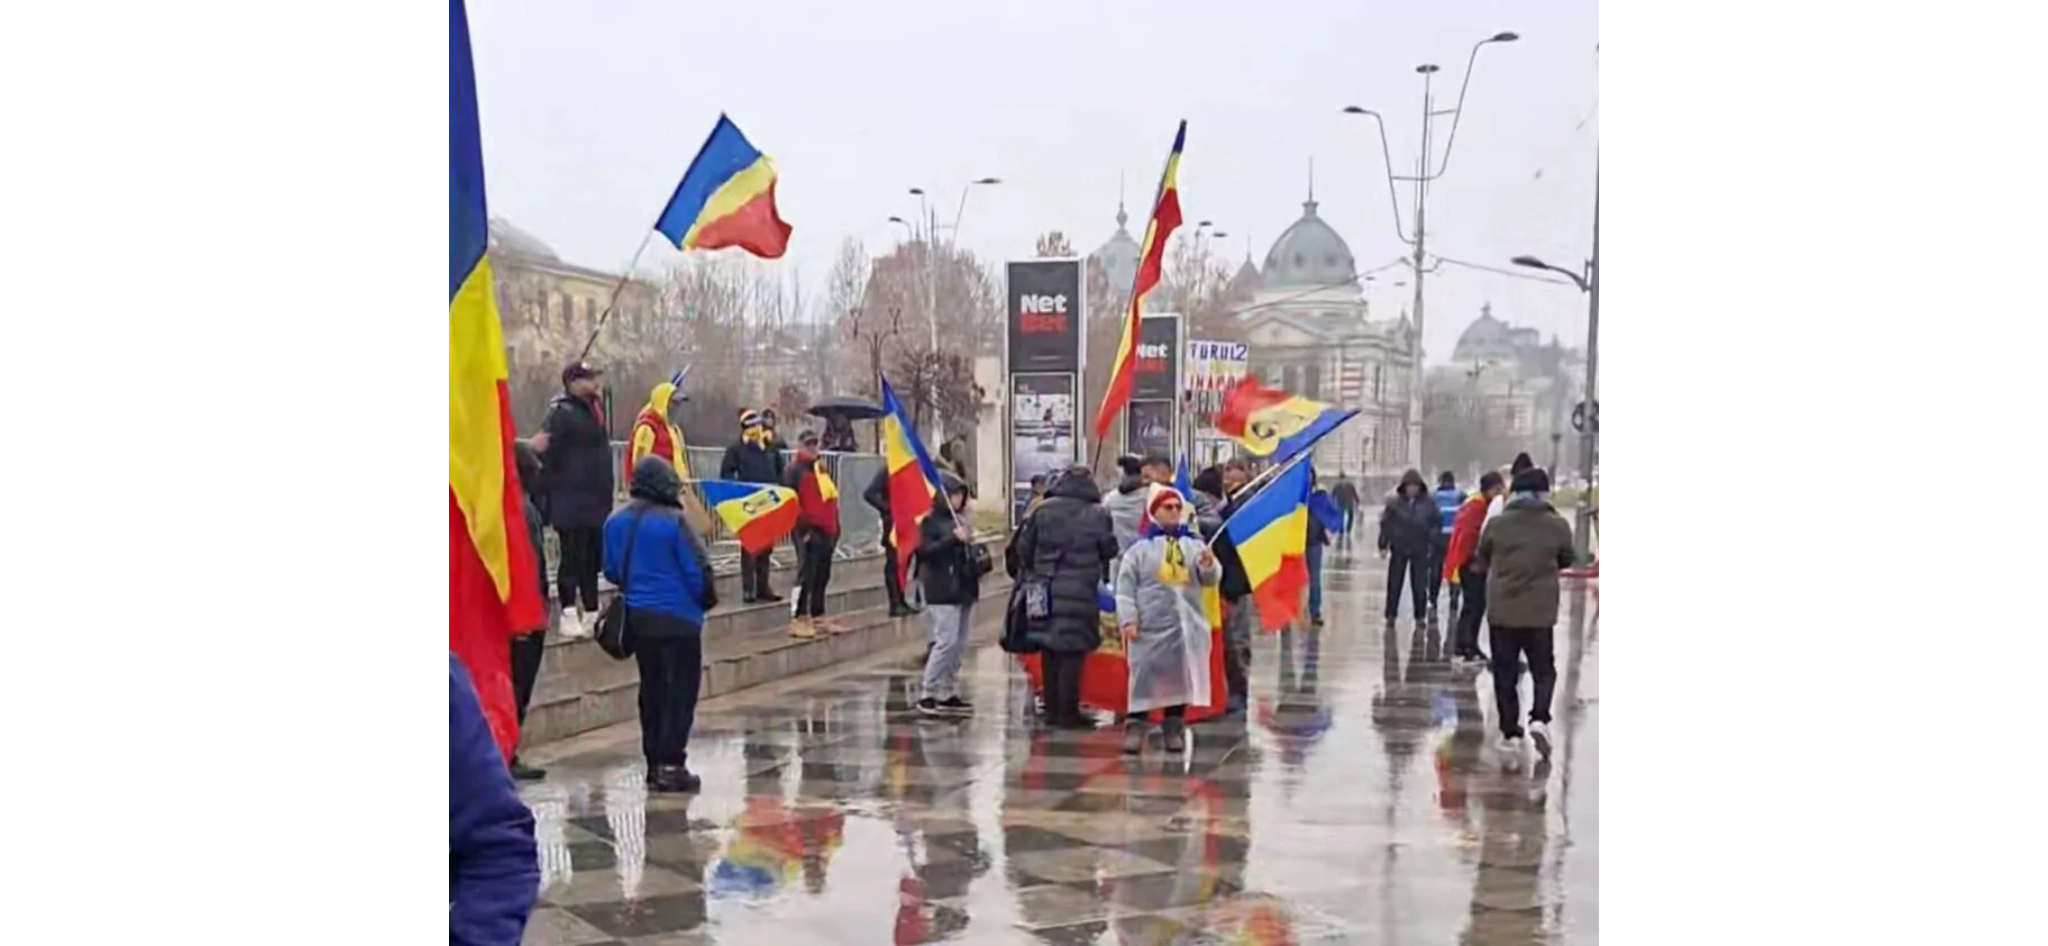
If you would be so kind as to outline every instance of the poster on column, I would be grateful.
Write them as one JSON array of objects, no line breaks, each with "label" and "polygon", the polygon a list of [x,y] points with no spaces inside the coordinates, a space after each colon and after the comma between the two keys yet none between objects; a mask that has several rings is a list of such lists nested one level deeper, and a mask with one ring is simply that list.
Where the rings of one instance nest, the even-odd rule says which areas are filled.
[{"label": "poster on column", "polygon": [[1196,419],[1196,439],[1227,439],[1212,427],[1213,416],[1220,409],[1223,394],[1245,376],[1248,370],[1248,346],[1241,342],[1195,339],[1188,342],[1185,382],[1190,403],[1190,412]]},{"label": "poster on column", "polygon": [[1014,260],[1006,266],[1006,366],[1008,381],[1003,409],[1011,445],[1006,464],[1013,487],[1011,522],[1014,527],[1029,497],[1031,477],[1059,471],[1079,461],[1085,448],[1077,426],[1079,385],[1085,363],[1083,327],[1087,317],[1083,287],[1083,261],[1077,258]]},{"label": "poster on column", "polygon": [[1182,317],[1174,313],[1148,313],[1141,319],[1132,368],[1132,392],[1126,415],[1126,450],[1140,455],[1157,454],[1172,457],[1177,455],[1180,436],[1178,403],[1182,386],[1180,380]]}]

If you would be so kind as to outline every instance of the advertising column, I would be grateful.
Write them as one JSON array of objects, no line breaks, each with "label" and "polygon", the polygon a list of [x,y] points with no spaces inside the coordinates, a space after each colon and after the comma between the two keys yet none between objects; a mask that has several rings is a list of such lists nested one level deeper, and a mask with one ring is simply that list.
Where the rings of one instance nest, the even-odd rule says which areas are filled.
[{"label": "advertising column", "polygon": [[1173,313],[1148,313],[1141,318],[1139,336],[1133,363],[1132,393],[1126,416],[1126,452],[1141,455],[1156,454],[1174,458],[1180,453],[1181,432],[1179,418],[1181,316]]},{"label": "advertising column", "polygon": [[1084,451],[1077,424],[1085,318],[1082,260],[1076,259],[1035,259],[1007,264],[1007,388],[1003,406],[1010,445],[1006,466],[1011,484],[1010,521],[1014,528],[1030,497],[1030,482],[1033,476],[1048,476],[1080,461]]}]

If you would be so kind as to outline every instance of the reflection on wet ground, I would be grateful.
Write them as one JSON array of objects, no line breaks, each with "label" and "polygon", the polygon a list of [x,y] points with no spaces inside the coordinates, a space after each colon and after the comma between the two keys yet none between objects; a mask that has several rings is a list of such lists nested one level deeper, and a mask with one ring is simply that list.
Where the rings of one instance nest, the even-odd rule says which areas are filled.
[{"label": "reflection on wet ground", "polygon": [[914,713],[915,657],[705,709],[692,745],[692,767],[705,779],[701,796],[648,796],[632,724],[542,750],[550,779],[522,789],[538,820],[545,889],[526,936],[527,944],[845,943],[1264,944],[1301,943],[1595,943],[1597,938],[1597,629],[1580,618],[1560,627],[1555,760],[1501,760],[1491,747],[1489,678],[1451,668],[1440,630],[1402,620],[1395,632],[1382,630],[1377,559],[1330,562],[1326,630],[1265,636],[1257,645],[1250,716],[1194,725],[1187,754],[1167,759],[1155,735],[1140,758],[1121,757],[1117,731],[1047,733],[1033,725],[1031,691],[1009,657],[991,646],[970,653],[962,681],[978,712],[970,719],[932,721]]}]

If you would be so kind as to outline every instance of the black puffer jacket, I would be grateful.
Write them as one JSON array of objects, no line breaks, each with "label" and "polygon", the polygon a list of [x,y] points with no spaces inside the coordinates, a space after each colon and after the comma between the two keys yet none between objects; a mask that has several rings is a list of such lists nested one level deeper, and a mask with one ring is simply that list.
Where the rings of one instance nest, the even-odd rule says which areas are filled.
[{"label": "black puffer jacket", "polygon": [[[1441,513],[1419,471],[1411,469],[1404,473],[1394,496],[1388,500],[1380,518],[1377,548],[1405,556],[1424,556],[1430,554],[1441,530]],[[1403,495],[1412,486],[1413,496]]]},{"label": "black puffer jacket", "polygon": [[541,460],[546,502],[541,504],[550,524],[557,529],[594,529],[602,527],[613,510],[615,494],[614,466],[608,430],[593,403],[563,392],[552,399],[542,425],[550,440]]},{"label": "black puffer jacket", "polygon": [[1058,653],[1086,653],[1101,645],[1098,588],[1107,576],[1107,567],[1119,551],[1109,514],[1100,506],[1101,492],[1086,476],[1063,476],[1049,489],[1046,498],[1029,517],[1015,539],[1016,551],[1024,572],[1019,581],[1050,580],[1050,617],[1032,622],[1025,640],[1041,649]]},{"label": "black puffer jacket", "polygon": [[932,512],[919,525],[919,544],[916,551],[918,575],[927,604],[952,605],[975,603],[980,596],[980,577],[992,569],[992,561],[985,552],[977,557],[974,543],[960,540],[955,530],[957,520],[942,492],[934,501]]}]

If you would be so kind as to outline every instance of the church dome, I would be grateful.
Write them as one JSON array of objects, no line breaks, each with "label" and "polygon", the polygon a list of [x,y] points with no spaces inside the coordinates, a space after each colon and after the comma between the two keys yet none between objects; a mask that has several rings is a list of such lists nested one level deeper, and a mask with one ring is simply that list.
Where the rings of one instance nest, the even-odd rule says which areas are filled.
[{"label": "church dome", "polygon": [[1098,249],[1092,254],[1101,266],[1110,286],[1127,290],[1134,280],[1139,263],[1140,247],[1127,229],[1128,216],[1120,202],[1116,219],[1118,226],[1116,232]]},{"label": "church dome", "polygon": [[1348,285],[1357,278],[1356,262],[1348,245],[1334,229],[1317,215],[1317,202],[1312,198],[1303,203],[1304,214],[1276,240],[1265,259],[1262,276],[1266,288]]},{"label": "church dome", "polygon": [[488,221],[488,248],[491,253],[546,262],[560,262],[560,257],[548,244],[503,218],[493,217]]}]

